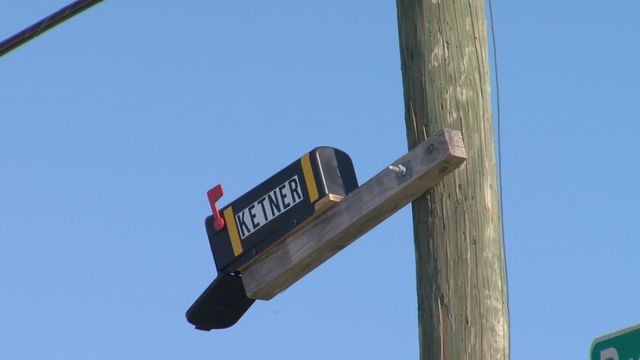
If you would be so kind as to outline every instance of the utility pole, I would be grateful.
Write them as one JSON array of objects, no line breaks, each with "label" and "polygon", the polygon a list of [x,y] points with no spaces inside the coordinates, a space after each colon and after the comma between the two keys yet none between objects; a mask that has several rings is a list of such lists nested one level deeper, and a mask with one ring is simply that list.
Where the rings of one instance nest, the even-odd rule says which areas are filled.
[{"label": "utility pole", "polygon": [[463,166],[412,203],[416,260],[419,330],[421,359],[477,359],[496,360],[509,358],[509,335],[506,280],[491,119],[485,14],[482,0],[397,0],[397,5],[408,147],[412,148],[441,128],[451,128],[461,131],[468,158]]}]

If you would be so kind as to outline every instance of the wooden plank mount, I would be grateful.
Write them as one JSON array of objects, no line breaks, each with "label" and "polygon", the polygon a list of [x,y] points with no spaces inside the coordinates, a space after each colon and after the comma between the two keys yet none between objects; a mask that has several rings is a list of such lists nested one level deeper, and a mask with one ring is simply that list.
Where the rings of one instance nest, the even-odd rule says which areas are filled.
[{"label": "wooden plank mount", "polygon": [[269,300],[287,288],[391,215],[418,197],[428,188],[432,187],[457,168],[467,159],[460,131],[445,129],[438,132],[384,169],[365,183],[321,213],[298,226],[294,232],[288,234],[267,250],[254,259],[243,269],[241,278],[248,298],[254,299]]}]

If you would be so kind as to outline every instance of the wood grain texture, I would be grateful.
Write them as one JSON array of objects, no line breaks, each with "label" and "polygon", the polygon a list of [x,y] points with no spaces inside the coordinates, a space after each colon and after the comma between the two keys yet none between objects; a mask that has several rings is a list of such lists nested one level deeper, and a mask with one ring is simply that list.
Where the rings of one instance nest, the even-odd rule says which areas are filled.
[{"label": "wood grain texture", "polygon": [[[315,203],[315,207],[314,216],[319,215],[330,208],[334,206],[344,198],[343,196],[335,194],[327,194],[326,196],[320,199]],[[310,220],[314,218],[312,216]]]},{"label": "wood grain texture", "polygon": [[248,298],[269,300],[381,222],[424,192],[424,189],[436,184],[465,161],[466,155],[460,132],[446,129],[432,136],[392,164],[402,164],[408,171],[403,175],[386,168],[312,221],[306,223],[297,231],[276,245],[270,253],[254,262],[242,275],[243,282]]},{"label": "wood grain texture", "polygon": [[340,195],[330,193],[316,201],[313,215],[307,219],[301,224],[296,227],[285,237],[275,242],[270,246],[263,250],[253,258],[249,260],[238,269],[243,274],[247,269],[252,267],[254,263],[267,256],[277,249],[279,244],[285,241],[294,234],[304,229],[320,215],[338,204],[344,197]]},{"label": "wood grain texture", "polygon": [[405,107],[405,120],[409,149],[431,136],[436,129],[451,127],[461,131],[469,157],[464,166],[412,203],[416,260],[420,349],[421,359],[477,359],[496,360],[509,358],[509,334],[503,242],[500,223],[490,104],[486,30],[483,0],[397,0],[400,47]]}]

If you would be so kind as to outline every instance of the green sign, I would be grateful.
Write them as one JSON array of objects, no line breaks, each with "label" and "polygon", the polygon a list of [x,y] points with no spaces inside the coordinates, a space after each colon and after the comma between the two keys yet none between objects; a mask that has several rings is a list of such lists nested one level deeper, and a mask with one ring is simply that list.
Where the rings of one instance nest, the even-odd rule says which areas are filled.
[{"label": "green sign", "polygon": [[640,325],[635,326],[595,339],[591,347],[591,360],[640,360]]}]

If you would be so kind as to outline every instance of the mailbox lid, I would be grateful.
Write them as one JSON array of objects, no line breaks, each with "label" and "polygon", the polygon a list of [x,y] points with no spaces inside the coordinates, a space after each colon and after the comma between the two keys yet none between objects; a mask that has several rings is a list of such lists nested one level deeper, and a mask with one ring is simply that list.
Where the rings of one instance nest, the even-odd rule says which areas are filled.
[{"label": "mailbox lid", "polygon": [[214,280],[186,312],[186,316],[188,321],[200,330],[224,329],[229,327],[236,323],[255,301],[254,299],[247,298],[241,278],[237,276],[226,274],[219,274]]}]

